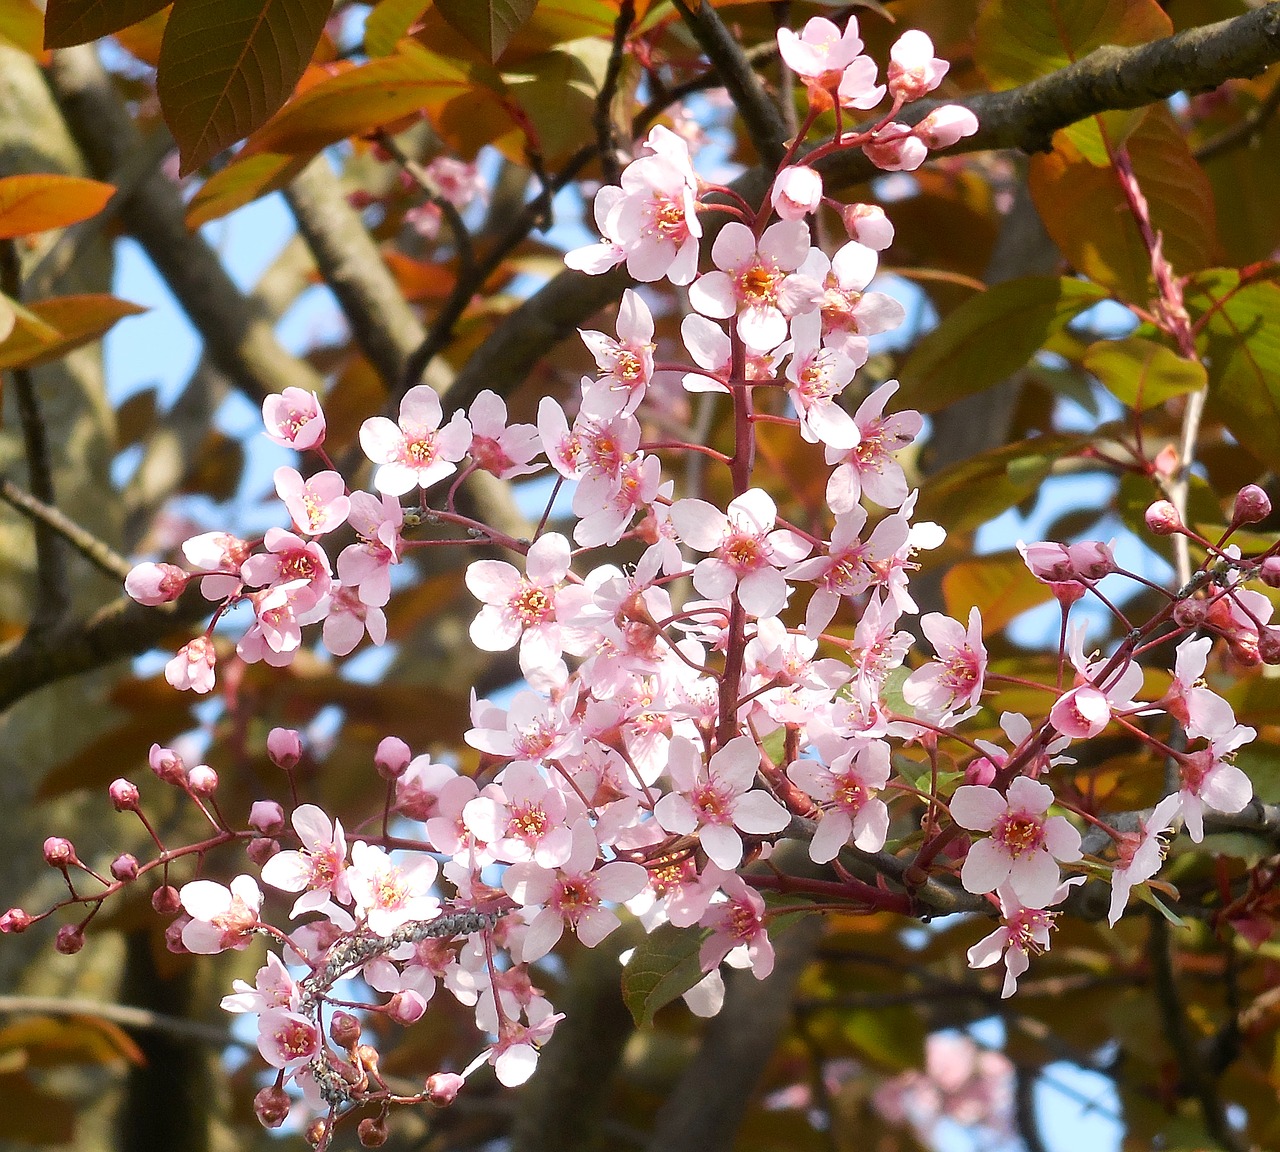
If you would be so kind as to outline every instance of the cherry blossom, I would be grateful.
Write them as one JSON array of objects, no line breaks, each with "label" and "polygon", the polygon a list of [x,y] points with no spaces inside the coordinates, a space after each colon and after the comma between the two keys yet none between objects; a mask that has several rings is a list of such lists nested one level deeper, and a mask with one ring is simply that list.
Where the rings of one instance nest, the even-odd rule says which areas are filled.
[{"label": "cherry blossom", "polygon": [[1122,834],[1118,842],[1118,854],[1112,874],[1112,893],[1108,919],[1109,925],[1114,927],[1124,912],[1132,887],[1149,879],[1158,872],[1163,856],[1163,845],[1160,837],[1169,830],[1180,809],[1182,801],[1178,794],[1164,797],[1149,815],[1140,819],[1138,831]]},{"label": "cherry blossom", "polygon": [[884,407],[900,385],[892,379],[870,394],[857,409],[853,419],[859,430],[859,442],[849,453],[828,447],[826,455],[827,464],[838,464],[829,478],[826,493],[829,506],[837,514],[849,511],[862,496],[883,507],[899,508],[908,495],[908,488],[902,468],[893,454],[912,443],[924,426],[919,412],[905,411],[884,416]]},{"label": "cherry blossom", "polygon": [[949,63],[935,57],[933,43],[926,33],[915,29],[907,31],[895,42],[890,51],[890,63],[886,71],[890,95],[905,102],[918,99],[936,88],[948,71]]},{"label": "cherry blossom", "polygon": [[170,685],[179,690],[191,690],[199,694],[206,694],[214,688],[215,678],[216,653],[211,639],[205,636],[195,638],[182,647],[165,666],[165,678]]},{"label": "cherry blossom", "polygon": [[744,948],[754,977],[759,980],[767,978],[774,968],[775,954],[765,926],[765,904],[763,898],[735,873],[718,873],[716,880],[725,897],[723,901],[710,903],[699,922],[700,926],[713,930],[699,950],[699,963],[704,972],[711,971],[737,948]]},{"label": "cherry blossom", "polygon": [[800,220],[816,211],[822,201],[823,187],[821,175],[814,169],[805,165],[797,165],[782,169],[775,179],[770,195],[771,204],[783,220]]},{"label": "cherry blossom", "polygon": [[987,652],[982,640],[982,626],[979,610],[975,607],[970,610],[967,629],[942,614],[930,613],[921,617],[921,629],[935,648],[936,658],[911,674],[904,683],[902,690],[907,703],[939,719],[940,724],[949,725],[955,722],[957,711],[976,707],[981,695],[987,662]]},{"label": "cherry blossom", "polygon": [[528,424],[507,424],[507,406],[500,396],[487,388],[478,393],[468,412],[468,417],[473,433],[469,454],[475,465],[505,481],[536,472],[540,467],[531,463],[539,453],[540,441],[536,427]]},{"label": "cherry blossom", "polygon": [[305,912],[324,908],[332,900],[349,904],[351,895],[346,873],[346,843],[340,821],[332,821],[318,806],[306,804],[294,809],[292,824],[302,844],[302,849],[278,852],[264,865],[261,874],[263,882],[282,891],[302,893],[294,904],[290,915],[296,918]]},{"label": "cherry blossom", "polygon": [[331,532],[346,521],[350,508],[350,501],[346,493],[345,483],[339,473],[332,471],[319,472],[305,480],[297,470],[289,467],[280,467],[274,473],[274,481],[277,492],[288,510],[296,527],[307,535],[316,536]]},{"label": "cherry blossom", "polygon": [[389,601],[391,593],[391,568],[401,560],[403,545],[401,531],[404,520],[404,510],[396,497],[383,494],[380,498],[358,490],[351,495],[350,523],[360,537],[359,541],[344,548],[338,557],[337,570],[344,587],[358,592],[361,603],[380,609]]},{"label": "cherry blossom", "polygon": [[438,864],[432,857],[419,854],[408,868],[393,862],[387,852],[379,846],[357,841],[351,848],[351,863],[345,875],[358,915],[363,917],[369,928],[379,936],[386,936],[407,922],[429,920],[440,914],[440,900],[429,894],[438,872]]},{"label": "cherry blossom", "polygon": [[833,860],[845,845],[852,842],[862,851],[877,852],[885,845],[889,824],[888,808],[875,794],[887,784],[890,772],[889,745],[882,741],[856,742],[846,747],[842,740],[819,741],[819,748],[828,752],[840,749],[827,768],[815,760],[797,760],[786,771],[789,778],[824,807],[816,832],[809,846],[810,859],[821,864]]},{"label": "cherry blossom", "polygon": [[874,249],[852,241],[842,246],[831,258],[817,248],[810,250],[799,270],[801,274],[817,282],[821,288],[819,303],[822,322],[822,340],[827,347],[843,353],[859,368],[867,361],[870,336],[897,328],[905,317],[905,310],[899,301],[886,294],[866,290],[878,271],[878,255]]},{"label": "cherry blossom", "polygon": [[1000,996],[1007,999],[1016,992],[1017,980],[1029,968],[1030,954],[1049,950],[1050,934],[1056,914],[1045,909],[1064,900],[1072,885],[1084,883],[1084,877],[1074,877],[1054,889],[1050,897],[1037,905],[1022,903],[1011,884],[1002,884],[997,893],[1004,925],[970,948],[967,954],[970,968],[983,968],[993,965],[1003,957],[1007,971]]},{"label": "cherry blossom", "polygon": [[247,947],[257,923],[262,902],[262,894],[256,882],[249,875],[238,875],[227,886],[206,880],[196,880],[184,885],[180,891],[182,907],[191,919],[181,930],[182,943],[191,952],[201,954],[215,954],[230,948],[238,950]]},{"label": "cherry blossom", "polygon": [[579,334],[595,359],[601,377],[584,391],[583,410],[595,418],[608,419],[619,414],[631,415],[642,400],[653,372],[653,318],[642,297],[630,288],[623,293],[618,315],[616,340],[599,332],[579,330]]},{"label": "cherry blossom", "polygon": [[280,394],[266,397],[261,405],[266,435],[276,443],[300,451],[318,447],[325,439],[326,425],[325,418],[316,394],[294,387],[285,387]]},{"label": "cherry blossom", "polygon": [[363,422],[360,431],[360,443],[367,457],[378,465],[373,484],[381,494],[400,497],[416,487],[425,489],[453,473],[457,462],[465,456],[471,441],[471,428],[463,413],[455,413],[448,424],[441,428],[442,410],[438,394],[428,385],[417,385],[406,392],[400,404],[398,424],[384,417],[373,417]]}]

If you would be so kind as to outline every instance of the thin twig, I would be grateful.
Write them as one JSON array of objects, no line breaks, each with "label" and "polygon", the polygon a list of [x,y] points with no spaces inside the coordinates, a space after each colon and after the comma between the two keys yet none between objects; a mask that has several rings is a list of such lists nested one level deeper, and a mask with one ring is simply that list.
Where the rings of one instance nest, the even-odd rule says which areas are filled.
[{"label": "thin twig", "polygon": [[457,207],[447,198],[439,194],[426,168],[411,157],[389,133],[381,132],[375,136],[378,142],[413,180],[433,204],[440,209],[449,227],[457,252],[460,277],[470,276],[475,265],[475,255],[470,233]]},{"label": "thin twig", "polygon": [[614,26],[612,46],[605,76],[595,103],[593,119],[600,159],[605,182],[616,185],[621,177],[617,153],[616,132],[613,114],[613,105],[624,59],[627,37],[635,18],[634,0],[622,0]]},{"label": "thin twig", "polygon": [[134,566],[104,541],[68,517],[57,508],[38,499],[9,479],[2,479],[0,483],[0,498],[37,524],[45,525],[64,539],[77,551],[105,574],[122,582]]}]

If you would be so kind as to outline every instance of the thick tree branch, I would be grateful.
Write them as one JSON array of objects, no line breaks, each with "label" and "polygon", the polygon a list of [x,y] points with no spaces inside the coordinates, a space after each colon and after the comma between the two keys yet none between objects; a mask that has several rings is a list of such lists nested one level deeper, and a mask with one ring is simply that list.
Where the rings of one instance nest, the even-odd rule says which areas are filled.
[{"label": "thick tree branch", "polygon": [[[979,132],[947,150],[950,155],[1011,147],[1028,153],[1049,148],[1053,132],[1098,112],[1144,106],[1180,92],[1211,89],[1229,79],[1253,76],[1280,58],[1280,3],[1271,3],[1256,11],[1140,46],[1099,48],[1065,69],[1005,92],[976,94],[953,102],[966,106],[979,118]],[[630,282],[623,270],[595,277],[568,270],[560,274],[505,319],[458,374],[449,403],[456,408],[484,387],[513,391],[551,347],[583,325],[604,301],[616,298]],[[828,191],[867,182],[877,171],[859,150],[837,153],[821,165]],[[741,176],[732,187],[749,200],[758,200],[768,190],[762,170],[756,169]],[[901,112],[900,121],[915,124],[939,105],[939,101],[920,101]]]}]

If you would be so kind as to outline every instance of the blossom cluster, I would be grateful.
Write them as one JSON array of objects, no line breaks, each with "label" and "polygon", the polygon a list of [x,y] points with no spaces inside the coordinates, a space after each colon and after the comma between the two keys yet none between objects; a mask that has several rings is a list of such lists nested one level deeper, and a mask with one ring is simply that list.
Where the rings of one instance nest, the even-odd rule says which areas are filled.
[{"label": "blossom cluster", "polygon": [[[537,965],[567,933],[594,947],[618,927],[624,908],[649,930],[663,923],[699,931],[703,981],[686,993],[695,1012],[717,1009],[721,963],[770,973],[768,876],[747,869],[789,837],[840,878],[850,908],[914,911],[911,896],[855,880],[839,859],[914,847],[917,868],[952,881],[1001,924],[968,953],[975,968],[1005,961],[1007,996],[1035,953],[1048,947],[1055,910],[1089,875],[1111,875],[1111,923],[1161,864],[1161,839],[1180,821],[1199,840],[1206,812],[1239,812],[1252,792],[1231,754],[1255,735],[1202,680],[1215,634],[1254,659],[1274,653],[1268,599],[1241,584],[1267,567],[1224,548],[1140,635],[1180,640],[1171,687],[1147,699],[1136,639],[1104,657],[1085,652],[1083,629],[1070,629],[1061,690],[1047,685],[1044,715],[1032,719],[994,705],[982,619],[920,612],[909,587],[917,553],[942,543],[942,528],[913,519],[917,500],[899,456],[923,429],[919,413],[891,410],[895,381],[846,400],[876,336],[903,321],[902,305],[871,286],[893,231],[881,209],[827,200],[813,160],[837,148],[859,147],[884,171],[908,170],[978,126],[964,109],[940,109],[911,129],[893,119],[902,106],[937,87],[948,67],[918,31],[897,41],[883,87],[851,19],[843,30],[817,17],[799,34],[779,32],[781,55],[810,92],[811,117],[835,109],[837,137],[802,158],[797,140],[759,207],[701,179],[685,140],[660,125],[594,208],[602,240],[567,254],[568,265],[594,275],[621,264],[648,289],[625,292],[613,332],[580,333],[596,365],[571,407],[544,397],[534,426],[510,422],[502,397],[486,390],[464,411],[449,412],[427,384],[408,389],[394,415],[366,419],[358,440],[372,467],[371,491],[352,490],[325,452],[325,415],[318,397],[289,387],[262,406],[267,436],[322,465],[308,474],[283,465],[273,483],[290,522],[253,541],[207,531],[181,546],[186,565],[143,563],[126,585],[142,604],[170,603],[192,584],[216,607],[210,626],[166,665],[169,683],[203,694],[215,688],[219,625],[238,604],[253,614],[235,645],[238,660],[288,666],[313,628],[335,657],[384,640],[396,568],[429,543],[485,541],[509,556],[471,561],[464,580],[479,606],[469,633],[481,651],[517,651],[524,685],[505,703],[473,697],[466,744],[483,755],[479,777],[384,739],[377,767],[393,785],[393,832],[354,838],[317,805],[260,801],[241,832],[210,815],[224,841],[245,840],[258,874],[162,889],[174,948],[211,954],[266,936],[280,949],[223,1007],[256,1016],[259,1052],[280,1075],[258,1103],[264,1122],[280,1122],[285,1079],[333,1118],[360,1102],[391,1097],[361,1049],[359,1020],[327,1003],[334,982],[359,976],[372,994],[368,1009],[411,1024],[440,988],[471,1009],[484,1042],[469,1068],[433,1075],[417,1098],[447,1103],[474,1068],[490,1062],[504,1085],[524,1082],[560,1016],[536,986]],[[1138,732],[1177,767],[1179,783],[1131,833],[1112,830],[1113,858],[1083,858],[1080,809],[1054,785],[1071,748],[1114,725]],[[512,480],[549,468],[572,492],[572,524],[517,540],[456,511],[454,495],[475,470]],[[828,522],[790,522],[752,472],[757,423],[783,424],[825,454]],[[644,397],[662,372],[691,392],[727,396],[739,440],[731,457],[704,445],[653,440]],[[1025,563],[1068,607],[1120,568],[1107,543],[1028,545]],[[700,452],[726,471],[734,494],[724,505],[678,488],[669,453]],[[921,787],[903,750],[953,740],[964,750],[963,783]],[[657,360],[654,308],[660,281],[688,289],[679,361]],[[208,770],[157,747],[151,767],[199,802],[217,787]],[[849,237],[830,255],[815,244],[814,217],[835,208]],[[298,734],[277,729],[268,750],[289,771],[304,752]],[[970,742],[959,730],[982,710],[997,718],[1004,740]],[[268,917],[262,887],[294,896],[287,931]],[[868,130],[847,131],[841,115],[876,108],[888,93],[893,107]],[[1179,740],[1148,735],[1158,714],[1177,723]],[[76,868],[75,853],[46,851],[54,867]],[[626,542],[635,563],[612,563],[607,550]],[[912,616],[933,654],[913,654]],[[24,928],[32,918],[13,909],[0,927]],[[331,557],[328,545],[340,527],[352,541]],[[121,780],[117,807],[139,811]]]}]

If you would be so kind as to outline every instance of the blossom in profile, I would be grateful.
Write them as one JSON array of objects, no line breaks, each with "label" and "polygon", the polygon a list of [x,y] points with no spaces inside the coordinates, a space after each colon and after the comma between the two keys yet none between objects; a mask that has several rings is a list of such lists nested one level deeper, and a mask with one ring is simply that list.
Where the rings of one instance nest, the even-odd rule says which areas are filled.
[{"label": "blossom in profile", "polygon": [[252,877],[242,874],[233,879],[229,886],[206,880],[197,880],[184,885],[179,892],[182,908],[192,919],[181,928],[182,944],[191,952],[199,954],[215,954],[228,949],[240,950],[247,946],[258,923],[262,899],[262,892]]}]

